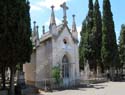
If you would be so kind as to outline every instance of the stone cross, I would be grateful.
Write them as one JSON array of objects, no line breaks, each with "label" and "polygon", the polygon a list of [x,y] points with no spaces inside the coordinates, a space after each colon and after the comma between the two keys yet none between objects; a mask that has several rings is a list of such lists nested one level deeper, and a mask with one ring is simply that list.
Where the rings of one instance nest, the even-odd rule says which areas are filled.
[{"label": "stone cross", "polygon": [[67,9],[68,11],[68,7],[66,6],[66,2],[65,2],[61,5],[60,5],[63,9],[64,18],[63,16],[64,19],[64,23],[67,23],[66,18],[67,20],[66,11]]}]

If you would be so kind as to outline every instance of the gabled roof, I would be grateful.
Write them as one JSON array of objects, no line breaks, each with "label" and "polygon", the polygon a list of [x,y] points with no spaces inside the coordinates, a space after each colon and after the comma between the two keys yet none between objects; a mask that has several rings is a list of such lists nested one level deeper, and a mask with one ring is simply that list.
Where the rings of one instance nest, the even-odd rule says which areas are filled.
[{"label": "gabled roof", "polygon": [[68,30],[69,34],[70,34],[72,39],[74,42],[74,43],[78,43],[78,40],[77,40],[73,37],[71,32],[70,31],[69,27],[67,25],[61,24],[56,27],[58,34],[57,36],[53,35],[50,31],[47,32],[43,35],[42,36],[40,40],[40,44],[41,43],[49,39],[50,38],[54,38],[56,41],[62,33],[65,28],[65,26]]},{"label": "gabled roof", "polygon": [[67,24],[61,24],[57,26],[57,32],[59,32],[57,37],[55,38],[58,39],[58,38],[61,34],[65,28],[65,26],[68,30],[69,34],[70,34],[72,39],[73,39],[74,43],[78,43],[78,40],[75,39],[70,31],[70,30]]},{"label": "gabled roof", "polygon": [[49,39],[50,38],[52,38],[52,34],[49,32],[47,32],[43,35],[42,36],[40,39],[40,43],[41,43]]}]

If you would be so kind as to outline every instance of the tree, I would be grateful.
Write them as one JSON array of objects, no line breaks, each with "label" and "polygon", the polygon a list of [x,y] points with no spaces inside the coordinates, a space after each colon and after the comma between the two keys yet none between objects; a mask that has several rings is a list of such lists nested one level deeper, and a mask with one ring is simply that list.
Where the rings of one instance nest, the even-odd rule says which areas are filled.
[{"label": "tree", "polygon": [[18,29],[19,33],[18,36],[20,40],[18,42],[19,50],[20,50],[18,55],[19,61],[19,62],[22,70],[22,64],[26,62],[30,62],[30,56],[32,52],[32,43],[30,39],[31,35],[31,31],[30,18],[29,10],[30,10],[29,2],[25,2],[25,0],[21,0],[19,4],[19,9],[21,9],[18,14],[18,19],[17,17],[18,21]]},{"label": "tree", "polygon": [[5,72],[6,64],[5,63],[7,62],[4,61],[5,55],[3,55],[4,51],[3,53],[3,48],[5,51],[4,46],[4,39],[3,39],[5,36],[5,32],[6,18],[6,12],[7,14],[6,9],[5,3],[7,3],[5,1],[7,0],[3,1],[5,0],[1,0],[0,3],[0,66],[1,64],[0,68],[1,66],[0,71],[2,72],[0,72],[2,76],[2,81],[3,87],[1,88],[5,89]]},{"label": "tree", "polygon": [[86,49],[85,50],[85,54],[86,62],[88,62],[90,66],[90,69],[95,69],[96,65],[95,67],[95,60],[94,62],[95,58],[94,53],[95,52],[93,48],[93,43],[94,45],[93,38],[93,33],[92,28],[93,30],[93,23],[94,25],[93,20],[93,0],[89,0],[89,7],[88,16],[86,18],[86,30],[85,45]]},{"label": "tree", "polygon": [[122,68],[125,63],[125,25],[123,24],[122,23],[121,30],[119,40],[119,50],[120,60],[121,66]]},{"label": "tree", "polygon": [[84,21],[83,21],[81,33],[80,32],[81,36],[81,39],[79,47],[80,61],[80,66],[83,70],[84,66],[84,63],[89,62],[89,64],[91,59],[92,61],[92,56],[91,41],[93,40],[89,39],[92,37],[90,37],[91,35],[93,24],[93,1],[91,0],[89,0],[89,10],[87,15]]},{"label": "tree", "polygon": [[86,19],[85,19],[82,24],[82,28],[80,33],[81,37],[80,43],[79,46],[79,57],[80,69],[84,70],[84,66],[85,58],[85,44],[86,40],[85,42],[86,30]]},{"label": "tree", "polygon": [[119,64],[118,48],[117,45],[116,40],[116,36],[114,28],[113,13],[112,15],[110,1],[108,0],[103,0],[103,14],[102,29],[102,47],[101,52],[102,62],[103,62],[106,69],[109,69],[112,71],[111,74],[112,72],[113,74],[113,70],[112,70],[111,69],[116,66],[118,64]]},{"label": "tree", "polygon": [[59,67],[53,67],[52,72],[52,77],[54,78],[56,83],[59,84],[60,82],[60,71]]},{"label": "tree", "polygon": [[98,0],[96,0],[94,5],[93,14],[93,30],[92,28],[93,38],[92,36],[93,40],[93,44],[92,47],[94,51],[95,60],[96,62],[95,63],[95,67],[97,64],[102,67],[101,60],[101,50],[102,36],[102,26],[101,13],[99,9],[100,8],[99,5]]},{"label": "tree", "polygon": [[0,53],[1,51],[0,58],[0,62],[2,59],[2,62],[6,63],[7,66],[10,67],[11,71],[10,84],[10,95],[14,95],[14,76],[17,63],[18,64],[22,64],[30,61],[30,56],[32,52],[32,44],[30,39],[31,33],[30,21],[29,8],[29,2],[25,0],[14,0],[12,1],[4,0],[4,8],[3,15],[4,13],[3,25],[2,29],[0,31],[2,31],[1,35],[0,36],[1,37],[0,44]]}]

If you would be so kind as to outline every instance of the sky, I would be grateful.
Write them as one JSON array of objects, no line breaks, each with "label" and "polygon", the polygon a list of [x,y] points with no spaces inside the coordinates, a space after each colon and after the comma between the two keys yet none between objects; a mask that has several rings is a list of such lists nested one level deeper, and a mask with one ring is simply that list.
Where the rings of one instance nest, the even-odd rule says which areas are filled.
[{"label": "sky", "polygon": [[[41,38],[42,32],[42,26],[45,25],[45,30],[48,31],[49,27],[51,12],[51,6],[53,5],[55,6],[54,10],[55,12],[56,24],[58,25],[62,23],[63,17],[63,10],[60,6],[63,2],[67,2],[66,3],[69,8],[67,11],[67,19],[69,28],[71,28],[72,24],[72,15],[75,14],[76,16],[76,22],[78,34],[79,32],[80,34],[82,23],[86,16],[88,11],[88,0],[29,0],[30,2],[30,13],[32,26],[33,28],[33,21],[36,21],[38,26],[39,26],[39,33]],[[112,13],[113,13],[113,17],[115,26],[115,30],[117,38],[117,42],[118,41],[119,33],[120,35],[121,25],[124,24],[125,24],[125,0],[110,0]],[[101,13],[102,11],[103,0],[99,0],[100,8]],[[80,35],[79,34],[79,39],[80,39]],[[96,0],[92,0],[94,1]]]}]

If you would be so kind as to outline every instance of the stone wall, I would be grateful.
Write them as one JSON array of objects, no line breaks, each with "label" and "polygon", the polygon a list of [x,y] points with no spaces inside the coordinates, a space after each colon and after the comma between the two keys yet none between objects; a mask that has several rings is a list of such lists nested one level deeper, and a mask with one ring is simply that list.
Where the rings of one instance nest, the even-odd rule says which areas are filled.
[{"label": "stone wall", "polygon": [[[79,77],[79,56],[78,49],[78,45],[75,43],[74,42],[71,36],[71,33],[70,35],[68,28],[67,30],[67,26],[62,32],[61,34],[60,32],[59,38],[55,39],[53,39],[53,66],[59,65],[60,64],[61,66],[62,62],[62,59],[64,55],[67,55],[69,60],[70,65],[71,63],[70,67],[71,65],[70,72],[70,77],[73,81],[74,80]],[[63,41],[65,38],[67,41],[67,45],[65,45]]]},{"label": "stone wall", "polygon": [[36,71],[35,73],[36,68],[35,64],[27,63],[23,65],[23,70],[25,73],[25,78],[26,84],[33,85],[35,85],[35,83]]},{"label": "stone wall", "polygon": [[47,40],[41,43],[40,45],[41,46],[37,48],[36,55],[36,86],[39,87],[41,86],[39,85],[42,85],[44,80],[45,80],[51,77],[51,71],[52,65],[51,67],[52,61],[52,43],[51,39],[47,39]]}]

